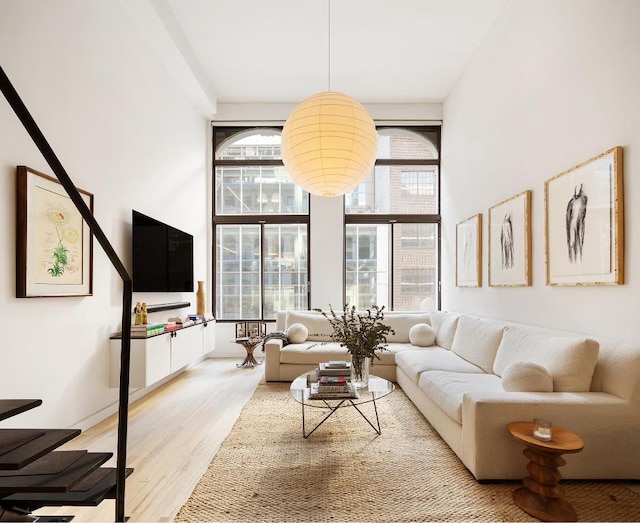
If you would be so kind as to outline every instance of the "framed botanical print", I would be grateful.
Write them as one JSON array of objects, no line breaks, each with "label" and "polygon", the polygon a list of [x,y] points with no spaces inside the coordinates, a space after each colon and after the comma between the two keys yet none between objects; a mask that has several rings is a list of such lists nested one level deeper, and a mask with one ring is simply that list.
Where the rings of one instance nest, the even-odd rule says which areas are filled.
[{"label": "framed botanical print", "polygon": [[[20,298],[31,297],[54,297],[87,296],[92,295],[93,238],[88,226],[61,184],[54,178],[24,166],[17,166],[16,268],[16,296]],[[81,189],[77,189],[88,207],[93,213],[93,195]]]},{"label": "framed botanical print", "polygon": [[482,282],[481,271],[482,221],[482,214],[477,214],[456,225],[456,286],[461,287],[481,287]]},{"label": "framed botanical print", "polygon": [[546,285],[611,285],[624,283],[623,269],[624,236],[622,147],[617,146],[545,181],[545,233],[546,255]]},{"label": "framed botanical print", "polygon": [[531,286],[531,221],[530,217],[531,197],[531,190],[526,190],[495,205],[489,209],[488,241],[489,256],[488,269],[489,286],[498,287]]}]

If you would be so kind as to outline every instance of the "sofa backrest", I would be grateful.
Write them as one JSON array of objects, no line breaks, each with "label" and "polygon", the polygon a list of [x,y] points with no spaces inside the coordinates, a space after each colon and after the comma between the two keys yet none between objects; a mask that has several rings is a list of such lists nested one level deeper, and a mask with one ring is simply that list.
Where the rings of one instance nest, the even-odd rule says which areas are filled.
[{"label": "sofa backrest", "polygon": [[285,317],[285,329],[289,328],[292,324],[299,323],[303,325],[307,328],[308,332],[307,340],[312,341],[326,342],[331,341],[331,336],[333,329],[328,319],[324,317],[321,313],[312,310],[310,311],[288,311]]},{"label": "sofa backrest", "polygon": [[458,321],[461,314],[453,312],[437,311],[433,311],[431,314],[431,324],[435,331],[435,344],[443,348],[450,350],[452,346]]},{"label": "sofa backrest", "polygon": [[600,349],[593,375],[591,386],[592,391],[610,393],[629,401],[640,402],[640,343],[606,338],[598,338]]},{"label": "sofa backrest", "polygon": [[402,343],[409,343],[409,332],[414,325],[421,324],[425,324],[430,325],[430,314],[426,313],[394,312],[395,311],[387,312],[385,310],[383,323],[389,326],[393,329],[394,333],[387,336],[387,342]]},{"label": "sofa backrest", "polygon": [[504,323],[465,315],[461,315],[458,320],[451,347],[452,352],[479,367],[488,373],[492,373],[497,351],[502,340],[505,327]]},{"label": "sofa backrest", "polygon": [[[333,330],[328,320],[319,312],[312,310],[305,310],[303,311],[278,311],[276,314],[276,331],[282,331],[286,329],[291,325],[295,323],[301,323],[307,327],[309,333],[308,340],[313,341],[330,341],[330,336]],[[426,313],[391,311],[384,311],[383,323],[390,326],[395,333],[387,336],[387,342],[409,343],[409,331],[415,324],[424,323],[430,325],[430,314]],[[367,311],[356,311],[360,314],[365,314]]]},{"label": "sofa backrest", "polygon": [[[573,332],[534,326],[520,323],[500,320],[489,320],[498,324],[502,323],[506,327],[514,327],[523,328],[536,333],[554,338],[559,337],[569,338],[573,337],[592,340],[586,344],[593,349],[593,342],[598,345],[597,356],[590,383],[589,390],[593,392],[603,392],[615,395],[627,401],[640,402],[640,342],[600,337],[593,337]],[[437,311],[432,313],[431,323],[437,334],[439,327],[444,326],[441,336],[446,339],[451,333],[455,336],[458,321],[463,314],[456,312],[447,312]],[[451,324],[455,324],[455,328],[450,328]],[[437,338],[436,343],[440,345]],[[484,318],[471,316],[480,319]]]},{"label": "sofa backrest", "polygon": [[599,346],[597,341],[582,336],[570,335],[566,333],[560,335],[533,327],[523,326],[506,326],[503,337],[498,348],[493,368],[494,374],[501,376],[509,365],[518,362],[530,362],[540,365],[546,369],[553,379],[553,392],[589,392],[594,370],[598,356]]}]

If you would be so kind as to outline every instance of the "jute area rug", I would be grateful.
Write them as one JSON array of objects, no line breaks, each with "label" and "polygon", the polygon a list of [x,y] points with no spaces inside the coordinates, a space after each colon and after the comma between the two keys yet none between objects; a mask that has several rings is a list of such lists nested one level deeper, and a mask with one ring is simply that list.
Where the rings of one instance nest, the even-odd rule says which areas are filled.
[{"label": "jute area rug", "polygon": [[[179,512],[175,520],[181,522],[210,521],[321,522],[460,521],[536,521],[513,504],[512,493],[520,482],[478,483],[400,389],[377,403],[383,432],[379,437],[352,408],[341,409],[308,439],[302,437],[300,405],[290,397],[288,384],[260,384],[189,499]],[[640,495],[616,482],[564,481],[567,499],[577,511],[579,521],[636,521],[640,519]],[[315,411],[315,419],[319,419],[321,409],[306,409]],[[526,460],[523,456],[523,476]]]}]

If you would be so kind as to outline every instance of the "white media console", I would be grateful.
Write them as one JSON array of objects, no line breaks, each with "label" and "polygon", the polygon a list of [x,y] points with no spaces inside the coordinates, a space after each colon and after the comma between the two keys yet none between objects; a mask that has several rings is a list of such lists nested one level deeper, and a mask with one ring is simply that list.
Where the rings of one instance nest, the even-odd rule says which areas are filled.
[{"label": "white media console", "polygon": [[[150,386],[168,376],[183,370],[189,365],[204,357],[215,348],[215,320],[195,324],[173,331],[146,338],[131,338],[130,388],[142,388]],[[110,338],[110,387],[119,388],[121,337],[115,335]]]}]

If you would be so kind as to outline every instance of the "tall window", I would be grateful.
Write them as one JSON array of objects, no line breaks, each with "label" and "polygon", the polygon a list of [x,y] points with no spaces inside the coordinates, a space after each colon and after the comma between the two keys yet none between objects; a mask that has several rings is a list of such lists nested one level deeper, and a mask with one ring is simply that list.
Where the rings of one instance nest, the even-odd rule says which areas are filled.
[{"label": "tall window", "polygon": [[374,304],[396,310],[419,310],[423,308],[436,308],[439,303],[439,245],[440,211],[439,200],[440,129],[436,127],[380,128],[376,163],[370,176],[352,192],[345,196],[345,280],[346,302],[361,309],[369,307]]},{"label": "tall window", "polygon": [[217,127],[214,131],[214,198],[215,300],[216,318],[222,320],[274,319],[276,311],[286,309],[308,309],[308,239],[309,205],[308,194],[290,179],[280,158],[280,129],[256,129]]}]

